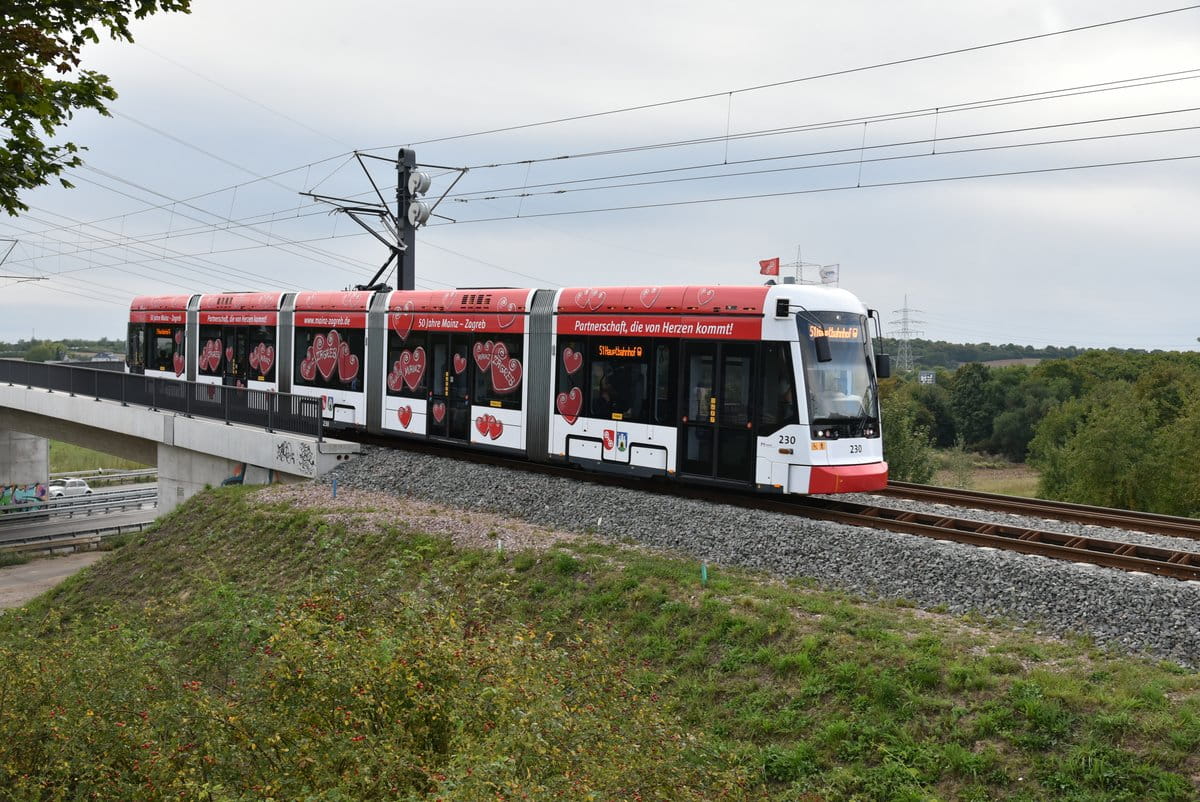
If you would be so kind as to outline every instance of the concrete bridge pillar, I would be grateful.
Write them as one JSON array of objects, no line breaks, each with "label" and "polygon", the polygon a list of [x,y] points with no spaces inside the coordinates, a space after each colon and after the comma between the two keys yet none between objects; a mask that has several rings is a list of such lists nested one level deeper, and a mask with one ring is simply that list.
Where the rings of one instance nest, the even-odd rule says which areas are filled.
[{"label": "concrete bridge pillar", "polygon": [[266,484],[276,481],[301,481],[304,477],[295,477],[234,460],[175,446],[159,443],[157,447],[157,458],[159,505],[159,514],[166,514],[195,494],[209,487],[218,487],[226,483],[249,484]]},{"label": "concrete bridge pillar", "polygon": [[21,432],[0,429],[0,485],[27,484],[33,482],[46,482],[49,477],[49,441],[45,438]]},{"label": "concrete bridge pillar", "polygon": [[0,429],[0,506],[26,502],[45,495],[49,472],[49,440],[22,432]]}]

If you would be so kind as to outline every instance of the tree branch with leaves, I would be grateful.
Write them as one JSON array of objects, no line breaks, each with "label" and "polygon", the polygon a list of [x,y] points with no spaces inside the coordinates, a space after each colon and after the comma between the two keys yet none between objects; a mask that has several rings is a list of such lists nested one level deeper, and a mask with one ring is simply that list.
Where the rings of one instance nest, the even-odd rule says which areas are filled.
[{"label": "tree branch with leaves", "polygon": [[130,22],[158,12],[190,12],[190,0],[8,0],[0,5],[0,198],[0,208],[14,216],[29,208],[19,199],[22,192],[58,180],[63,187],[73,186],[62,175],[64,170],[82,165],[81,146],[68,141],[54,142],[57,133],[80,110],[93,110],[108,117],[107,105],[118,96],[106,75],[81,68],[81,51],[86,44],[99,42],[102,32],[117,41],[133,42]]}]

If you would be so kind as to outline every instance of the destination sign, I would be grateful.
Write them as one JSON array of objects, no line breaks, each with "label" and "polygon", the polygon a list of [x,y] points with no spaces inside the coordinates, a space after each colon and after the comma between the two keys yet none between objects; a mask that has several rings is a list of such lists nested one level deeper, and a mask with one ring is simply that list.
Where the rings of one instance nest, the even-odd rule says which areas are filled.
[{"label": "destination sign", "polygon": [[837,326],[827,326],[823,329],[810,323],[809,328],[809,336],[813,338],[824,335],[830,339],[849,340],[860,340],[860,331],[859,327]]},{"label": "destination sign", "polygon": [[643,355],[643,346],[637,346],[607,345],[602,343],[597,346],[597,355],[601,357],[616,358],[641,358]]}]

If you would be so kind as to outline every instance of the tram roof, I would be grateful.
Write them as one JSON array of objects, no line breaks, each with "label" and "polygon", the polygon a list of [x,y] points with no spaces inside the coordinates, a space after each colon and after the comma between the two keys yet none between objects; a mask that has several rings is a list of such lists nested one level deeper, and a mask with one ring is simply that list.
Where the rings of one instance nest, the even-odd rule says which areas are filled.
[{"label": "tram roof", "polygon": [[203,311],[236,310],[278,310],[283,296],[283,292],[239,292],[235,293],[204,294],[200,299],[199,309]]},{"label": "tram roof", "polygon": [[442,312],[459,313],[472,312],[523,313],[527,311],[527,304],[533,290],[526,288],[469,288],[438,291],[392,291],[388,301],[388,312]]},{"label": "tram roof", "polygon": [[684,286],[583,287],[564,288],[559,294],[556,311],[560,313],[583,314],[673,314],[762,315],[767,295],[771,288],[767,286],[688,285]]},{"label": "tram roof", "polygon": [[185,311],[193,295],[168,295],[166,296],[136,296],[131,302],[130,311]]},{"label": "tram roof", "polygon": [[374,293],[370,291],[326,291],[324,292],[301,292],[296,295],[295,306],[296,311],[366,311],[371,303]]}]

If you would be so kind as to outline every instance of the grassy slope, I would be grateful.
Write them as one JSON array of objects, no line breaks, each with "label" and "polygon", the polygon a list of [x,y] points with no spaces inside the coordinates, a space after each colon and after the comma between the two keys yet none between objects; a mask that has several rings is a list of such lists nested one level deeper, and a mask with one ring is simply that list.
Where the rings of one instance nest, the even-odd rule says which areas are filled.
[{"label": "grassy slope", "polygon": [[718,569],[701,588],[696,565],[613,545],[584,543],[513,555],[454,549],[447,542],[404,530],[378,531],[339,514],[265,504],[245,488],[209,492],[178,510],[156,532],[136,540],[25,610],[0,618],[0,787],[10,782],[26,798],[97,793],[110,798],[215,792],[213,798],[293,797],[336,786],[347,798],[457,799],[508,798],[689,799],[1194,799],[1200,772],[1200,677],[1194,672],[1101,654],[1081,642],[1048,641],[1016,631]]},{"label": "grassy slope", "polygon": [[116,470],[134,470],[147,467],[133,461],[88,449],[68,443],[51,440],[50,445],[50,472],[55,473],[94,470],[102,468]]}]

